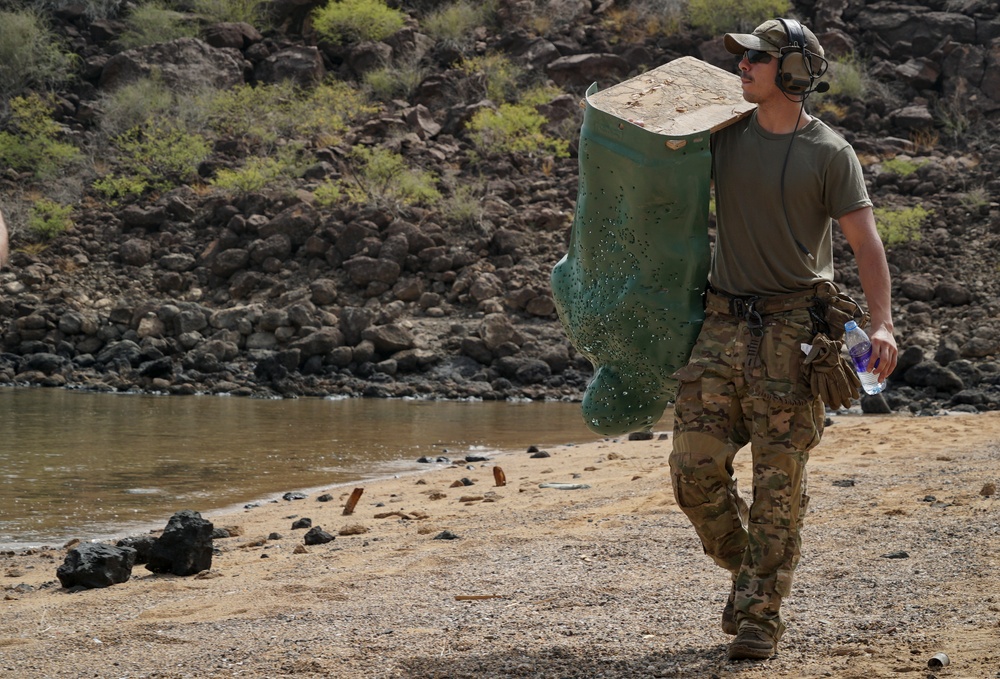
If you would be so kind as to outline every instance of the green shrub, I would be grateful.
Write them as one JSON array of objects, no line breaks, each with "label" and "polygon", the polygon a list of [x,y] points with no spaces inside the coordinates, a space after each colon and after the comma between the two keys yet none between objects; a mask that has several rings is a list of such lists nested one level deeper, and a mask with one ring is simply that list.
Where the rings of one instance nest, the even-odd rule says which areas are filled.
[{"label": "green shrub", "polygon": [[614,43],[641,42],[649,37],[668,36],[678,33],[681,29],[685,3],[681,0],[633,0],[624,6],[616,5],[608,10],[603,16],[601,23],[609,32]]},{"label": "green shrub", "polygon": [[408,99],[427,75],[427,70],[414,61],[400,64],[388,65],[382,68],[367,72],[364,77],[364,81],[374,98],[381,101],[389,101],[395,98]]},{"label": "green shrub", "polygon": [[990,192],[984,187],[980,186],[973,188],[966,192],[959,195],[958,198],[960,203],[965,209],[972,210],[977,210],[990,205]]},{"label": "green shrub", "polygon": [[486,189],[481,183],[463,183],[456,186],[452,192],[441,202],[440,210],[445,220],[457,226],[463,231],[477,231],[481,229],[484,212],[482,201]]},{"label": "green shrub", "polygon": [[830,87],[826,93],[820,93],[820,96],[832,97],[841,96],[856,100],[863,100],[871,89],[871,79],[866,70],[863,62],[853,54],[845,56],[835,57],[829,62],[829,69],[823,80],[829,83]]},{"label": "green shrub", "polygon": [[558,97],[567,93],[554,85],[546,84],[534,86],[522,92],[519,98],[519,103],[530,106],[537,106],[547,104]]},{"label": "green shrub", "polygon": [[43,240],[49,240],[61,234],[72,226],[72,221],[70,217],[72,210],[72,206],[66,206],[45,198],[41,198],[32,205],[29,213],[27,226],[30,232],[36,237]]},{"label": "green shrub", "polygon": [[291,102],[295,95],[295,89],[291,83],[284,82],[279,84],[258,86],[242,85],[222,91],[210,93],[207,108],[208,123],[212,130],[222,136],[239,138],[253,150],[271,146],[291,131],[293,125],[289,123]]},{"label": "green shrub", "polygon": [[[848,113],[848,108],[832,100],[823,98],[812,107],[813,114],[827,122],[831,122],[840,123]],[[821,93],[816,95],[822,97]]]},{"label": "green shrub", "polygon": [[321,207],[330,207],[340,202],[341,198],[341,192],[340,185],[336,182],[327,180],[318,186],[313,192],[316,204]]},{"label": "green shrub", "polygon": [[967,138],[970,132],[974,127],[974,121],[971,115],[973,107],[970,103],[970,99],[966,83],[959,78],[959,84],[955,91],[948,97],[938,99],[934,105],[934,119],[954,143]]},{"label": "green shrub", "polygon": [[243,22],[261,29],[265,21],[267,12],[268,0],[193,0],[192,4],[195,10],[215,22]]},{"label": "green shrub", "polygon": [[312,90],[300,103],[304,114],[296,129],[303,134],[323,133],[332,127],[339,131],[346,128],[348,124],[356,122],[378,112],[379,108],[369,103],[363,92],[342,81],[330,80]]},{"label": "green shrub", "polygon": [[437,8],[427,15],[421,22],[421,27],[428,35],[444,45],[462,50],[469,48],[474,42],[474,29],[484,24],[490,9],[488,5],[484,3],[475,4],[469,0],[459,0]]},{"label": "green shrub", "polygon": [[380,41],[401,29],[405,24],[405,14],[398,10],[392,9],[380,0],[333,0],[325,6],[314,11],[313,16],[313,26],[320,36],[334,43],[351,43],[361,41]]},{"label": "green shrub", "polygon": [[522,154],[550,153],[558,157],[568,157],[568,141],[547,136],[541,129],[546,119],[532,107],[519,104],[502,104],[498,110],[482,109],[475,114],[467,125],[471,140],[478,153],[486,157],[503,155],[507,153]]},{"label": "green shrub", "polygon": [[133,48],[166,42],[183,37],[191,37],[197,34],[196,29],[185,21],[184,15],[179,12],[167,9],[157,2],[149,2],[132,9],[125,21],[127,29],[119,39],[119,43],[126,48]]},{"label": "green shrub", "polygon": [[888,246],[920,240],[920,230],[925,219],[933,213],[919,205],[911,208],[875,208],[874,212],[877,230],[884,244]]},{"label": "green shrub", "polygon": [[[92,20],[117,18],[122,7],[127,1],[125,0],[30,0],[30,3],[20,3],[29,4],[37,12],[41,14],[51,14],[67,8],[77,9],[82,8],[85,16]],[[9,5],[19,0],[7,0]],[[0,4],[4,3],[0,0]]]},{"label": "green shrub", "polygon": [[162,125],[154,124],[142,129],[136,128],[119,138],[117,146],[126,166],[135,170],[135,174],[145,176],[151,186],[162,188],[197,177],[197,167],[208,155],[210,149],[206,140],[199,135],[186,132],[169,124]]},{"label": "green shrub", "polygon": [[737,31],[749,31],[767,19],[787,15],[791,8],[790,0],[689,0],[687,12],[688,22],[692,28],[714,35]]},{"label": "green shrub", "polygon": [[141,196],[149,186],[145,180],[137,176],[122,176],[108,175],[93,181],[93,188],[107,199],[113,205],[117,205],[121,200]]},{"label": "green shrub", "polygon": [[[91,19],[105,19],[114,18],[118,16],[123,5],[125,4],[126,0],[85,0],[85,14]],[[67,5],[75,4],[75,0],[62,0]]]},{"label": "green shrub", "polygon": [[510,60],[506,55],[496,53],[465,59],[459,68],[470,76],[478,76],[483,84],[482,94],[495,103],[500,104],[517,101],[520,93],[519,82],[524,73],[523,69]]},{"label": "green shrub", "polygon": [[409,167],[402,156],[384,148],[353,147],[349,155],[349,168],[351,180],[341,182],[341,189],[346,198],[353,202],[395,212],[403,206],[429,203],[440,199],[440,194],[435,185],[435,177],[431,172]]},{"label": "green shrub", "polygon": [[50,117],[54,107],[34,93],[26,97],[17,97],[10,102],[11,111],[10,132],[0,132],[0,166],[5,165],[21,171],[31,172],[40,179],[52,178],[68,165],[80,158],[80,152],[75,146],[58,140],[62,128]]},{"label": "green shrub", "polygon": [[887,172],[903,177],[911,175],[929,161],[916,161],[908,157],[897,156],[882,162],[882,169]]},{"label": "green shrub", "polygon": [[95,181],[94,188],[112,199],[141,194],[147,190],[162,190],[197,178],[197,166],[208,156],[210,149],[208,142],[200,135],[190,133],[171,125],[154,124],[133,128],[113,140],[118,162],[118,173]]},{"label": "green shrub", "polygon": [[209,126],[219,135],[237,137],[261,155],[269,155],[270,151],[280,140],[295,137],[309,137],[315,144],[328,145],[338,142],[349,123],[376,110],[366,102],[362,93],[343,82],[332,81],[305,92],[286,82],[272,85],[240,86],[225,91],[212,93],[206,107]]},{"label": "green shrub", "polygon": [[247,159],[241,168],[235,169],[222,169],[217,172],[215,177],[210,184],[231,193],[246,194],[260,191],[269,186],[276,183],[284,183],[290,177],[300,174],[295,166],[294,160],[289,154],[277,157],[266,157],[254,156]]},{"label": "green shrub", "polygon": [[175,97],[169,88],[156,78],[140,78],[103,95],[101,99],[100,107],[103,112],[99,122],[102,131],[106,137],[111,138],[122,134],[128,130],[143,125],[152,120],[170,115],[175,105]]},{"label": "green shrub", "polygon": [[39,15],[27,10],[14,11],[0,11],[0,101],[9,97],[29,87],[44,89],[61,83],[69,79],[74,57],[63,49],[54,33],[47,28]]}]

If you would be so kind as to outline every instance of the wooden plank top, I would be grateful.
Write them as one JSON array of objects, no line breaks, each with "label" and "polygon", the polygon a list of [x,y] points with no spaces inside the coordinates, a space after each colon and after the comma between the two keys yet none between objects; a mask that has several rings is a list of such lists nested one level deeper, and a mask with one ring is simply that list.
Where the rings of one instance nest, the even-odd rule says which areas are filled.
[{"label": "wooden plank top", "polygon": [[655,133],[676,137],[683,137],[707,131],[714,132],[748,115],[756,106],[743,99],[739,76],[726,71],[694,57],[681,57],[635,77],[587,97],[587,102],[595,108]]}]

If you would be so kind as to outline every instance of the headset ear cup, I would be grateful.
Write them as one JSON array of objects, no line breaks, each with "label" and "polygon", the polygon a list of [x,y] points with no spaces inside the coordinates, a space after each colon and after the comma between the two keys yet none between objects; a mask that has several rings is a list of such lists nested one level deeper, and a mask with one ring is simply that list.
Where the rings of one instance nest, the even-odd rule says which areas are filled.
[{"label": "headset ear cup", "polygon": [[813,70],[812,53],[808,52],[803,28],[799,22],[793,19],[786,19],[782,18],[778,20],[782,25],[788,38],[788,45],[782,49],[777,72],[776,83],[781,90],[794,94],[804,94],[809,92],[813,82],[819,74]]},{"label": "headset ear cup", "polygon": [[808,57],[798,50],[789,50],[782,55],[779,64],[777,76],[778,84],[781,89],[793,93],[800,93],[808,90],[811,85],[813,77],[812,73],[807,62]]}]

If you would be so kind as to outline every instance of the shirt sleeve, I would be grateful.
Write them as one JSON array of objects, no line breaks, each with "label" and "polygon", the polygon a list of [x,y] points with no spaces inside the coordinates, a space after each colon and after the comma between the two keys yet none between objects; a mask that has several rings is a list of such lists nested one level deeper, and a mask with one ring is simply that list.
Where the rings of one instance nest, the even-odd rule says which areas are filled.
[{"label": "shirt sleeve", "polygon": [[871,207],[873,204],[868,194],[861,165],[853,149],[849,145],[845,145],[833,156],[829,165],[825,185],[825,202],[828,212],[832,218],[837,219],[844,215],[864,207]]}]

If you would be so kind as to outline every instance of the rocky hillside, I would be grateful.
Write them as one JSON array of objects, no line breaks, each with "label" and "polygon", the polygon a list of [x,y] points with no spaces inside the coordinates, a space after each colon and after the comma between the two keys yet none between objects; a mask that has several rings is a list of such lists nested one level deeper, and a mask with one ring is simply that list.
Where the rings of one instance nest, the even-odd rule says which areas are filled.
[{"label": "rocky hillside", "polygon": [[[562,0],[547,5],[501,0],[497,12],[501,29],[478,27],[470,40],[472,54],[504,54],[535,78],[547,79],[564,93],[536,107],[547,119],[545,131],[570,140],[569,157],[509,154],[473,160],[467,123],[476,111],[503,103],[485,98],[481,74],[456,67],[463,54],[422,31],[420,11],[409,8],[407,26],[383,41],[330,46],[309,25],[309,0],[275,0],[273,29],[262,33],[246,24],[200,23],[197,36],[126,51],[119,42],[127,15],[96,18],[70,6],[51,15],[52,26],[78,57],[74,79],[60,87],[56,116],[68,139],[99,159],[101,95],[140,76],[155,73],[173,88],[293,82],[308,88],[331,77],[357,85],[366,71],[405,57],[422,65],[425,74],[409,95],[357,120],[334,144],[312,148],[312,162],[302,175],[277,187],[236,194],[212,190],[204,182],[228,166],[239,139],[217,141],[197,180],[114,206],[85,189],[74,207],[72,229],[43,244],[32,241],[11,205],[32,196],[31,174],[8,169],[0,178],[4,207],[13,230],[11,265],[0,272],[0,383],[167,393],[511,399],[579,399],[592,371],[566,340],[554,310],[547,276],[564,251],[576,199],[578,159],[572,154],[580,118],[579,99],[591,82],[604,88],[672,59],[690,55],[728,69],[734,66],[719,36],[686,31],[650,37],[622,30],[618,3]],[[993,0],[890,2],[819,0],[795,2],[795,16],[815,30],[832,60],[849,57],[870,83],[863,97],[832,93],[810,101],[812,110],[851,140],[863,161],[871,195],[880,208],[927,210],[918,230],[889,245],[901,363],[885,396],[865,400],[867,410],[986,410],[1000,408],[1000,304],[997,300],[1000,247],[1000,14]],[[464,184],[480,186],[476,220],[458,225],[432,206],[398,209],[316,201],[317,186],[350,173],[349,150],[358,146],[389,148],[417,166],[437,171],[446,198]],[[850,293],[861,296],[850,250],[839,242],[839,281]],[[526,15],[549,17],[529,25]]]}]

